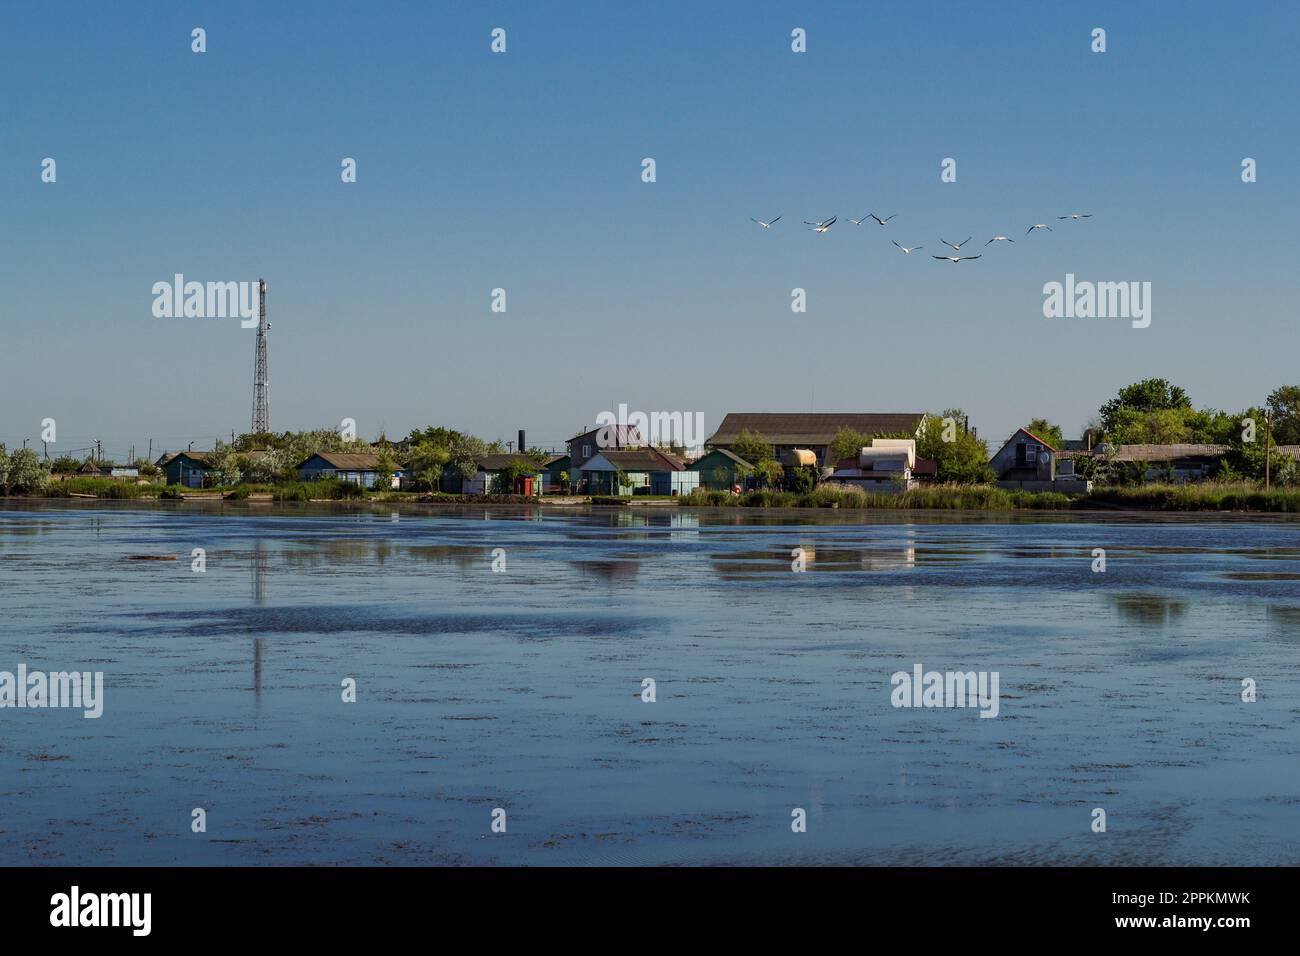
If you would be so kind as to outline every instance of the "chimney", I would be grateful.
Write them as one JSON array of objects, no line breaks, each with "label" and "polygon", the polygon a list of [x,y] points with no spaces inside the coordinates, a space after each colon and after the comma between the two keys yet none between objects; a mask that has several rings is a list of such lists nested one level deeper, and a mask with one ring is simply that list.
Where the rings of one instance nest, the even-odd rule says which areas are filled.
[{"label": "chimney", "polygon": [[518,429],[518,450],[521,454],[526,451],[525,436],[525,431],[522,429]]}]

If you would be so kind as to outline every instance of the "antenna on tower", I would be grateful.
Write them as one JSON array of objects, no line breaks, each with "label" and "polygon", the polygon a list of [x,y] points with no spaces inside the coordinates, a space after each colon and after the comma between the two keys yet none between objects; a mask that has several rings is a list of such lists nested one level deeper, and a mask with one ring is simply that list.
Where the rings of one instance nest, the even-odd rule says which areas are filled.
[{"label": "antenna on tower", "polygon": [[270,328],[266,311],[266,283],[264,279],[259,279],[259,317],[255,356],[254,395],[254,403],[252,417],[252,433],[261,434],[269,432],[269,381],[267,343],[267,334]]}]

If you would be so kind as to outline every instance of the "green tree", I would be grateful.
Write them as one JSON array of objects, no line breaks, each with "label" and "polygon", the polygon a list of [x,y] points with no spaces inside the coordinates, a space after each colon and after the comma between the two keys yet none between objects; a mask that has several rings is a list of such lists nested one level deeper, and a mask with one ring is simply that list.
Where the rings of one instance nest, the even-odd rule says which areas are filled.
[{"label": "green tree", "polygon": [[1065,439],[1061,428],[1044,418],[1035,418],[1024,426],[1025,430],[1045,441],[1058,451],[1065,448]]},{"label": "green tree", "polygon": [[830,447],[831,461],[827,463],[834,466],[841,460],[851,458],[856,462],[862,448],[870,445],[871,437],[844,425],[837,432]]},{"label": "green tree", "polygon": [[51,472],[58,474],[72,474],[77,472],[81,466],[82,462],[76,458],[71,456],[63,455],[54,459],[51,464]]},{"label": "green tree", "polygon": [[1121,388],[1116,398],[1110,400],[1103,405],[1099,412],[1102,427],[1109,441],[1113,432],[1119,427],[1122,413],[1142,413],[1169,410],[1192,410],[1192,402],[1185,391],[1164,379],[1152,378]]},{"label": "green tree", "polygon": [[420,489],[434,491],[438,489],[444,467],[450,459],[450,453],[447,448],[428,440],[424,440],[408,449],[407,464],[413,478]]},{"label": "green tree", "polygon": [[[941,481],[963,483],[989,483],[997,478],[990,464],[987,444],[962,427],[967,417],[962,408],[950,408],[940,414],[927,414],[917,446],[917,456],[937,461],[937,479]],[[945,426],[945,420],[950,420],[951,427]]]},{"label": "green tree", "polygon": [[216,484],[223,485],[231,485],[239,483],[242,479],[242,473],[239,467],[239,455],[236,451],[234,446],[221,441],[217,441],[209,458],[209,463],[213,470],[213,479]]},{"label": "green tree", "polygon": [[[1261,408],[1251,408],[1234,417],[1234,425],[1244,419],[1251,419],[1256,423],[1252,440],[1246,440],[1251,435],[1245,428],[1235,428],[1227,437],[1228,450],[1221,462],[1219,477],[1227,479],[1263,480],[1266,468],[1266,451],[1265,410]],[[1274,453],[1273,458],[1276,465],[1278,456]]]},{"label": "green tree", "polygon": [[391,449],[386,441],[377,452],[376,481],[376,487],[385,490],[391,489],[391,480],[396,467],[396,462]]},{"label": "green tree", "polygon": [[[5,480],[8,493],[30,494],[39,494],[44,491],[48,483],[50,474],[49,463],[39,457],[33,449],[18,448],[8,458]],[[0,445],[0,454],[3,454],[3,445]]]},{"label": "green tree", "polygon": [[806,494],[812,491],[816,485],[816,473],[814,468],[810,466],[802,466],[791,469],[788,476],[788,489],[799,494]]},{"label": "green tree", "polygon": [[730,449],[734,454],[753,465],[769,460],[774,459],[774,449],[772,445],[764,440],[758,432],[753,432],[743,428],[737,436]]},{"label": "green tree", "polygon": [[1290,385],[1277,388],[1268,396],[1266,403],[1272,416],[1272,426],[1273,438],[1276,443],[1288,445],[1300,444],[1300,386]]},{"label": "green tree", "polygon": [[499,489],[500,493],[513,494],[516,483],[521,477],[538,474],[538,465],[519,459],[515,459],[510,462],[501,474],[501,480],[504,487]]},{"label": "green tree", "polygon": [[769,457],[753,463],[753,473],[760,487],[779,487],[784,479],[784,470],[780,463]]}]

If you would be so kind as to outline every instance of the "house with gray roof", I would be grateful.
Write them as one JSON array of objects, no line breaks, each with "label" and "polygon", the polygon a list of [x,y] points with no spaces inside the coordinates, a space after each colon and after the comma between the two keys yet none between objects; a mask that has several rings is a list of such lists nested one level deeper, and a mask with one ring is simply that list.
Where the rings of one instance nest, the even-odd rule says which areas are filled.
[{"label": "house with gray roof", "polygon": [[921,412],[862,413],[732,413],[727,414],[717,430],[704,444],[707,449],[731,449],[742,431],[754,433],[773,446],[776,460],[784,464],[793,464],[793,449],[806,449],[815,452],[818,466],[832,466],[836,463],[830,460],[830,447],[841,428],[849,428],[869,438],[883,437],[921,438],[926,416]]}]

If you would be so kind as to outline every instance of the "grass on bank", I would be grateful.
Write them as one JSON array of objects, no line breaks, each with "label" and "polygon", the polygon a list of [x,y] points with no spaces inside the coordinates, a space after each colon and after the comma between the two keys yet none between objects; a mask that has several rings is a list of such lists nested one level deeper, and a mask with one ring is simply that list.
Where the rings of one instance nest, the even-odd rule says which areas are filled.
[{"label": "grass on bank", "polygon": [[736,497],[726,492],[697,490],[678,500],[685,506],[784,508],[858,508],[968,510],[1009,510],[1122,509],[1162,511],[1217,511],[1300,512],[1300,487],[1273,488],[1267,491],[1249,482],[1231,483],[1212,482],[1197,484],[1168,484],[1098,488],[1085,495],[1009,490],[989,485],[930,485],[895,494],[878,493],[840,485],[826,484],[807,494],[776,491],[753,491]]},{"label": "grass on bank", "polygon": [[[1252,482],[1208,482],[1192,484],[1152,484],[1128,487],[1101,487],[1085,495],[1068,496],[1060,493],[1013,491],[989,485],[935,484],[893,495],[828,483],[810,492],[754,491],[738,496],[720,491],[697,490],[688,495],[672,499],[682,506],[711,507],[972,510],[1028,510],[1117,509],[1176,512],[1202,511],[1300,513],[1300,486],[1265,489]],[[537,503],[537,499],[508,496],[471,496],[389,491],[369,492],[352,483],[334,480],[272,484],[245,484],[227,488],[201,489],[200,496],[242,500],[256,494],[269,494],[276,502],[306,502],[314,500],[359,500],[459,504]],[[143,484],[106,478],[81,476],[50,483],[43,495],[63,499],[75,494],[108,499],[175,499],[197,491],[173,485]],[[634,499],[618,498],[610,501],[624,505]]]},{"label": "grass on bank", "polygon": [[872,492],[844,485],[824,484],[811,492],[753,491],[737,496],[725,492],[697,490],[679,499],[683,506],[725,506],[772,508],[863,508],[964,510],[1061,509],[1071,507],[1071,497],[1059,493],[1010,491],[986,485],[938,485],[918,488],[895,494]]}]

